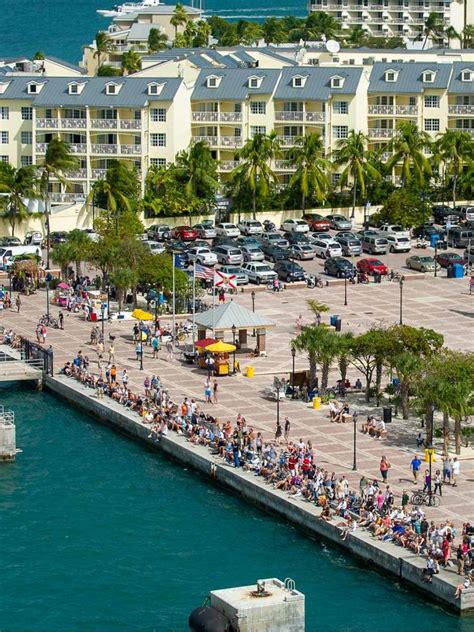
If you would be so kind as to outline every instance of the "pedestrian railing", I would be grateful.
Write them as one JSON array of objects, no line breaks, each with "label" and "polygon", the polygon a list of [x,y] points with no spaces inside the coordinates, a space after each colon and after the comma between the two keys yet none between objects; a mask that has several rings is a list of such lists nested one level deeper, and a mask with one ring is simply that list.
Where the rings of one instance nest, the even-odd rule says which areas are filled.
[{"label": "pedestrian railing", "polygon": [[42,371],[44,375],[53,375],[54,368],[53,359],[54,356],[52,348],[44,349],[41,345],[23,337],[20,337],[20,347],[21,359],[29,365]]}]

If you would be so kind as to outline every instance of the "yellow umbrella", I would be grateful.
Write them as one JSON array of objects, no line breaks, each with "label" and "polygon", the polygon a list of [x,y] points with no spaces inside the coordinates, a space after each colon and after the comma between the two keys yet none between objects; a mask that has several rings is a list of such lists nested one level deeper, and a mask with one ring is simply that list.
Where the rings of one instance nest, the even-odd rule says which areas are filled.
[{"label": "yellow umbrella", "polygon": [[149,321],[154,319],[152,318],[154,318],[152,314],[141,309],[135,309],[132,313],[132,317],[138,320],[143,321]]},{"label": "yellow umbrella", "polygon": [[215,353],[225,353],[232,352],[236,350],[236,346],[228,343],[226,343],[221,340],[217,342],[213,343],[206,347],[206,350]]}]

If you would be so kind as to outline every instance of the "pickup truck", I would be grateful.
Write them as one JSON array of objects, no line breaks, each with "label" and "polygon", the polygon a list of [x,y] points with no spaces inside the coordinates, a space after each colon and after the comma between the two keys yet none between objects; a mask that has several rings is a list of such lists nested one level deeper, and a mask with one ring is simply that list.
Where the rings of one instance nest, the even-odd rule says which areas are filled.
[{"label": "pickup truck", "polygon": [[385,236],[390,234],[398,237],[402,237],[410,239],[410,231],[397,224],[386,224],[378,229],[379,235]]}]

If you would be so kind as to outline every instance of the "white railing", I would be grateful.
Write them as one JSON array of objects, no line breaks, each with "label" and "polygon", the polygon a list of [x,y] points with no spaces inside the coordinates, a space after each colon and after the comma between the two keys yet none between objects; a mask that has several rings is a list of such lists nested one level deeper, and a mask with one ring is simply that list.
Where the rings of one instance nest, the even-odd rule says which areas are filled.
[{"label": "white railing", "polygon": [[318,112],[316,111],[312,112],[310,111],[305,113],[305,118],[306,122],[324,122],[326,118],[326,116],[325,112]]},{"label": "white railing", "polygon": [[450,105],[448,106],[448,110],[449,114],[472,115],[474,115],[474,104],[462,104],[458,105]]},{"label": "white railing", "polygon": [[140,155],[142,151],[142,146],[140,145],[136,145],[126,144],[124,145],[120,145],[120,153],[126,155]]},{"label": "white railing", "polygon": [[85,197],[79,193],[65,193],[54,192],[50,193],[50,202],[61,203],[73,203],[77,200],[81,200]]},{"label": "white railing", "polygon": [[61,121],[61,129],[85,129],[87,126],[87,120],[83,118],[62,118]]},{"label": "white railing", "polygon": [[218,140],[219,144],[219,146],[226,147],[241,147],[243,143],[243,141],[242,137],[236,136],[220,136]]},{"label": "white railing", "polygon": [[383,161],[387,161],[391,158],[393,154],[390,152],[383,152],[381,155],[381,160]]},{"label": "white railing", "polygon": [[196,111],[192,113],[192,122],[217,122],[219,117],[218,112],[204,112]]},{"label": "white railing", "polygon": [[118,152],[118,145],[114,144],[92,144],[91,147],[91,152],[95,154],[117,154]]},{"label": "white railing", "polygon": [[107,174],[107,170],[105,169],[92,169],[92,179],[98,180],[101,179],[105,179]]},{"label": "white railing", "polygon": [[240,165],[240,161],[222,161],[219,163],[219,167],[221,171],[227,171],[227,172],[231,171]]},{"label": "white railing", "polygon": [[37,118],[36,121],[36,127],[40,129],[58,129],[59,119],[55,118]]},{"label": "white railing", "polygon": [[101,129],[117,129],[118,125],[118,123],[116,119],[91,119],[90,122],[91,127]]},{"label": "white railing", "polygon": [[87,153],[87,144],[85,143],[81,143],[77,144],[70,144],[69,147],[71,153],[78,154]]},{"label": "white railing", "polygon": [[86,179],[87,177],[87,169],[83,168],[84,169],[79,169],[75,171],[71,172],[67,175],[68,179]]},{"label": "white railing", "polygon": [[242,113],[238,112],[220,112],[219,115],[219,121],[222,122],[242,122]]},{"label": "white railing", "polygon": [[217,146],[218,144],[218,137],[216,136],[193,136],[192,139],[195,142],[204,142],[211,146]]},{"label": "white railing", "polygon": [[397,105],[396,108],[396,114],[399,115],[408,115],[413,116],[418,114],[418,108],[417,106],[405,105]]},{"label": "white railing", "polygon": [[276,170],[293,170],[295,169],[295,165],[286,160],[275,160],[274,164]]},{"label": "white railing", "polygon": [[370,128],[369,127],[368,132],[370,138],[392,138],[394,134],[394,130],[392,129],[378,128]]},{"label": "white railing", "polygon": [[304,121],[304,112],[300,111],[276,111],[275,114],[275,119],[278,121]]},{"label": "white railing", "polygon": [[121,119],[120,122],[120,129],[136,130],[141,129],[142,125],[142,121],[139,119]]},{"label": "white railing", "polygon": [[297,141],[300,137],[301,136],[278,136],[278,140],[281,146],[291,146],[296,145]]},{"label": "white railing", "polygon": [[393,115],[394,113],[394,106],[392,105],[369,105],[368,108],[368,113],[369,115],[373,114],[378,115]]},{"label": "white railing", "polygon": [[36,143],[35,145],[35,149],[36,153],[43,154],[41,153],[46,153],[47,147],[48,147],[48,143]]}]

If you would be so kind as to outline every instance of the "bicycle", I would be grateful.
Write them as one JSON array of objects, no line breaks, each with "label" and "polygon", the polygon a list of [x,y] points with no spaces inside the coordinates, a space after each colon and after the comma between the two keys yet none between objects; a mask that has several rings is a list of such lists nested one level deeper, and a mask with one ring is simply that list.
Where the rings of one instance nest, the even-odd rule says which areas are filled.
[{"label": "bicycle", "polygon": [[430,492],[418,491],[412,495],[410,500],[411,504],[417,506],[425,504],[429,506],[436,507],[440,506],[440,497]]},{"label": "bicycle", "polygon": [[39,320],[39,324],[42,325],[46,326],[50,326],[57,329],[59,328],[59,324],[58,320],[54,318],[50,315],[44,314]]}]

